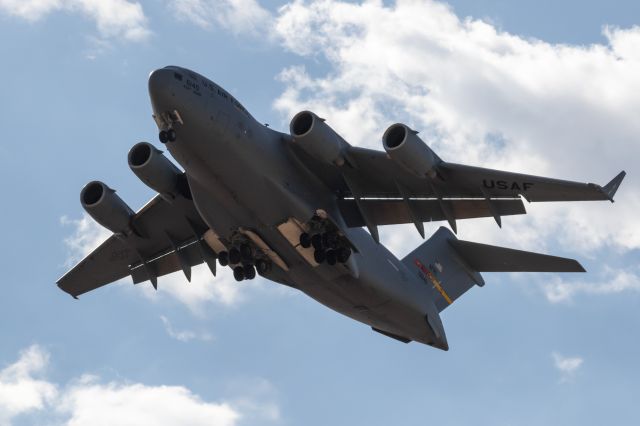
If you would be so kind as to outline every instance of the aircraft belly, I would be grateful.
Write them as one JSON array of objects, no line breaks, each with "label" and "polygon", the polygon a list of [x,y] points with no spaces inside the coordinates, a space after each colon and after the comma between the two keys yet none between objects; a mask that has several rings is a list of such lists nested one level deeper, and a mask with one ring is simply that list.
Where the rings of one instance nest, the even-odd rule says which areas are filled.
[{"label": "aircraft belly", "polygon": [[[365,324],[419,341],[430,339],[424,336],[428,329],[424,320],[430,293],[421,290],[406,272],[401,262],[381,245],[375,243],[367,232],[360,228],[343,230],[360,252],[353,255],[358,266],[359,277],[352,276],[347,269],[325,264],[315,266],[308,263],[276,228],[289,217],[296,216],[302,220],[310,218],[316,208],[321,207],[337,212],[331,202],[331,193],[327,191],[310,191],[314,183],[295,181],[295,169],[282,162],[285,157],[281,152],[264,152],[260,156],[248,149],[256,146],[256,141],[242,131],[242,126],[234,126],[231,117],[224,135],[212,134],[214,140],[198,137],[206,132],[207,123],[203,122],[198,125],[185,125],[180,134],[180,138],[189,138],[189,147],[200,146],[196,151],[185,152],[179,147],[180,139],[170,150],[187,171],[195,205],[205,222],[221,237],[226,238],[240,228],[255,230],[287,264],[289,268],[286,277],[275,281],[296,287],[325,306]],[[278,148],[277,142],[270,141],[260,148],[267,151],[269,146]]]},{"label": "aircraft belly", "polygon": [[[362,274],[357,278],[347,274],[329,279],[321,272],[325,269],[332,270],[326,264],[315,268],[307,266],[292,277],[296,283],[296,287],[318,302],[346,316],[373,327],[423,343],[433,343],[436,339],[430,331],[425,319],[431,302],[429,290],[419,283],[407,272],[402,270],[402,265],[392,254],[385,251],[378,251],[377,244],[369,246],[369,240],[374,244],[370,236],[363,230],[359,229],[351,231],[359,235],[349,235],[361,249],[361,254],[354,254],[358,262],[364,265]],[[399,263],[395,267],[389,260]]]},{"label": "aircraft belly", "polygon": [[[398,332],[406,330],[402,313],[410,310],[406,308],[399,309],[394,292],[384,291],[387,287],[383,284],[388,281],[397,286],[402,279],[389,264],[391,270],[386,272],[376,271],[372,273],[365,270],[359,279],[355,279],[346,270],[342,271],[325,264],[314,268],[304,261],[297,252],[272,226],[253,226],[268,244],[285,259],[290,269],[288,275],[290,282],[284,283],[296,287],[315,300],[336,311],[354,319],[374,327]],[[205,189],[200,186],[198,182],[193,182],[192,189],[195,203],[205,222],[221,236],[226,237],[232,229],[245,226],[252,222],[251,215],[240,205],[228,202],[228,197],[215,197],[215,189],[211,186]],[[353,254],[359,258],[360,254]]]}]

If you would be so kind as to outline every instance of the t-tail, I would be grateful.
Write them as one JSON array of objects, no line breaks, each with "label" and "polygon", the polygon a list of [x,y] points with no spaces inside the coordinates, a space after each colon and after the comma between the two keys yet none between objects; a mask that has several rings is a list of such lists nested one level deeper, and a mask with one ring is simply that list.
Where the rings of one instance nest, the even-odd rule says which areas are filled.
[{"label": "t-tail", "polygon": [[409,269],[413,271],[428,285],[433,288],[435,304],[440,313],[474,285],[483,286],[485,282],[480,272],[585,272],[584,268],[576,260],[495,246],[460,240],[447,228],[441,227],[432,237],[408,255],[402,260]]}]

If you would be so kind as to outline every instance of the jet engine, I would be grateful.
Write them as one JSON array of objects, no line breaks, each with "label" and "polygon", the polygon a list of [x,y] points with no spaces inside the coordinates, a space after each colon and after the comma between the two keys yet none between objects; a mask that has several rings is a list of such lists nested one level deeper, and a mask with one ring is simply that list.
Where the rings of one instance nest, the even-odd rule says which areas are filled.
[{"label": "jet engine", "polygon": [[403,124],[397,123],[390,126],[385,132],[382,139],[384,148],[390,158],[416,176],[423,178],[427,176],[432,177],[436,176],[436,168],[438,160],[433,151],[417,136],[417,132]]},{"label": "jet engine", "polygon": [[302,149],[312,156],[326,163],[340,165],[344,164],[343,150],[348,146],[347,142],[325,123],[325,121],[312,112],[308,111],[302,111],[295,115],[290,124],[290,133],[295,143],[299,144]]},{"label": "jet engine", "polygon": [[132,147],[128,155],[128,163],[132,171],[148,186],[160,194],[169,201],[174,199],[179,194],[184,196],[190,198],[187,183],[183,173],[168,159],[163,154],[163,153],[148,142],[140,142]]},{"label": "jet engine", "polygon": [[118,234],[129,235],[133,231],[131,221],[134,213],[131,209],[114,191],[101,181],[92,181],[83,188],[80,195],[82,206],[93,219],[100,224],[111,231]]}]

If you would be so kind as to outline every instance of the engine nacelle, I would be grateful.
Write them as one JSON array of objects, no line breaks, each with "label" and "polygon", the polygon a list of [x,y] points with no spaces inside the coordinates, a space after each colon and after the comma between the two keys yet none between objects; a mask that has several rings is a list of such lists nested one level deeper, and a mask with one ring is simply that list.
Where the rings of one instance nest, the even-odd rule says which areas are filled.
[{"label": "engine nacelle", "polygon": [[427,144],[418,137],[416,132],[403,124],[397,123],[390,126],[385,132],[382,139],[384,148],[391,159],[416,176],[423,178],[436,176],[437,157]]},{"label": "engine nacelle", "polygon": [[326,163],[340,165],[344,164],[343,152],[349,144],[340,136],[319,117],[315,114],[309,111],[302,111],[295,115],[290,124],[290,133],[295,143],[299,144],[302,149],[312,156]]},{"label": "engine nacelle", "polygon": [[128,155],[128,163],[132,171],[148,186],[155,191],[162,195],[165,199],[172,200],[179,194],[189,198],[185,191],[185,183],[184,174],[168,159],[163,154],[163,153],[148,142],[140,142],[132,147]]},{"label": "engine nacelle", "polygon": [[132,233],[132,229],[131,220],[134,214],[132,210],[114,191],[101,181],[92,181],[85,186],[82,190],[80,196],[82,206],[93,219],[100,224],[111,231],[118,234],[128,235]]}]

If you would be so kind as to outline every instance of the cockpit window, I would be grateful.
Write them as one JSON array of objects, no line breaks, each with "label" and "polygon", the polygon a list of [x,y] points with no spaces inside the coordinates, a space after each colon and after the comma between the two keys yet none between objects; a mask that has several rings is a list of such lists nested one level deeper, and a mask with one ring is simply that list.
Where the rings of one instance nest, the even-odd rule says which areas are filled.
[{"label": "cockpit window", "polygon": [[178,73],[179,72],[174,72],[174,78],[177,80],[182,81],[183,79],[183,78],[182,74]]}]

